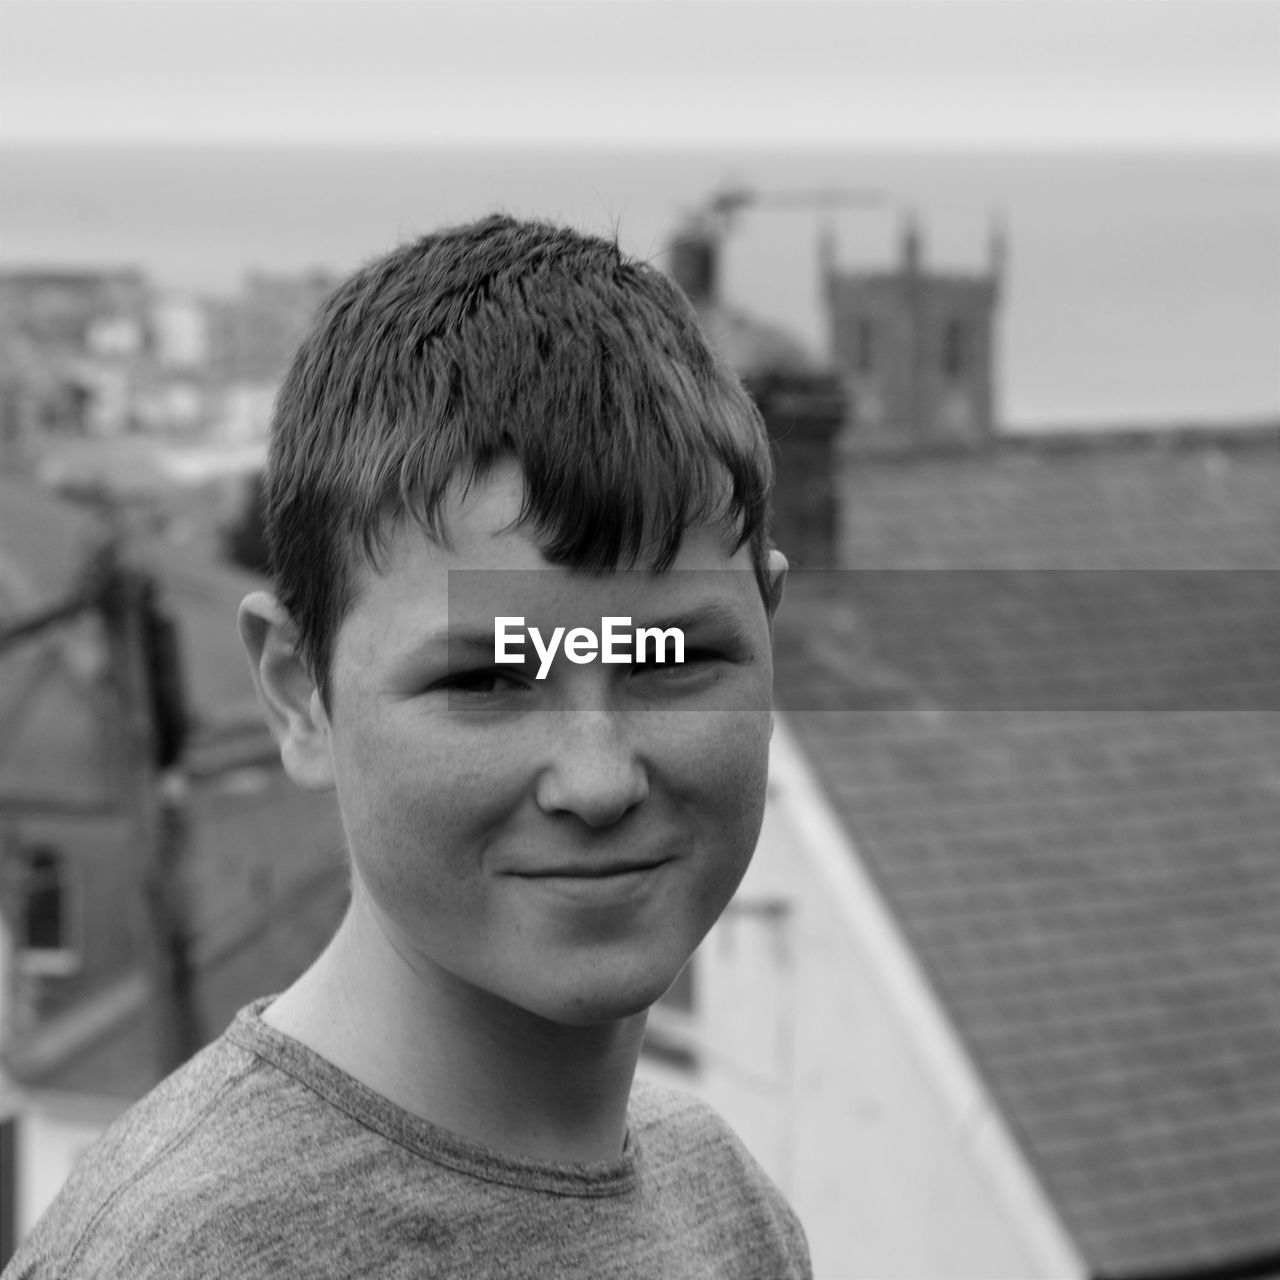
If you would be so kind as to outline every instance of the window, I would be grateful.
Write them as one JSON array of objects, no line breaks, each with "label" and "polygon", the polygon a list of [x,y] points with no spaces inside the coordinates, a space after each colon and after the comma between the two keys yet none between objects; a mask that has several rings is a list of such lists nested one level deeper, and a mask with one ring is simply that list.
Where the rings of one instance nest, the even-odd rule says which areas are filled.
[{"label": "window", "polygon": [[19,853],[21,887],[16,935],[18,968],[24,973],[41,976],[64,976],[75,972],[80,965],[73,890],[68,856],[52,845],[38,844]]}]

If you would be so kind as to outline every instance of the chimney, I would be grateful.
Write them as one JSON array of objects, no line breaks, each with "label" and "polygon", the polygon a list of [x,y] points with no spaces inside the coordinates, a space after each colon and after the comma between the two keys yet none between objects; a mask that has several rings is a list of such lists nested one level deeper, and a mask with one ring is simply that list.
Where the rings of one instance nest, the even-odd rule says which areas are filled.
[{"label": "chimney", "polygon": [[713,228],[706,218],[690,218],[677,232],[668,249],[670,274],[696,308],[701,311],[714,305],[718,297],[718,241]]},{"label": "chimney", "polygon": [[836,561],[838,502],[838,471],[835,442],[846,416],[846,398],[840,381],[834,374],[775,371],[747,377],[745,381],[760,409],[770,437],[776,469],[772,528],[773,540],[797,568],[832,568]]}]

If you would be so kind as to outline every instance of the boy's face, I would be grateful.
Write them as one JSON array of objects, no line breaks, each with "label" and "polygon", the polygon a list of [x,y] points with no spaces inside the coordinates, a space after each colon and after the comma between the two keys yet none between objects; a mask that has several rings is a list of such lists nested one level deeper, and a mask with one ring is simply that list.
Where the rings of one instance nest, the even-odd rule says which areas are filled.
[{"label": "boy's face", "polygon": [[[548,567],[529,531],[512,527],[524,496],[519,470],[499,468],[443,512],[450,550],[430,541],[411,520],[394,531],[383,572],[361,571],[358,598],[339,631],[334,651],[325,779],[337,788],[356,876],[389,941],[423,975],[461,981],[538,1015],[570,1025],[603,1022],[639,1012],[664,992],[729,900],[745,871],[758,836],[766,784],[772,673],[770,628],[746,548],[730,556],[712,529],[690,529],[671,576],[638,571],[594,576]],[[521,614],[546,637],[558,626],[600,629],[602,616],[631,616],[634,625],[682,626],[687,636],[684,666],[576,665],[559,653],[544,680],[534,678],[540,663],[526,633],[524,669],[494,666],[493,613]],[[534,570],[492,576],[504,589],[489,596],[455,587],[450,618],[449,570]],[[464,662],[459,661],[458,636],[476,635]]]}]

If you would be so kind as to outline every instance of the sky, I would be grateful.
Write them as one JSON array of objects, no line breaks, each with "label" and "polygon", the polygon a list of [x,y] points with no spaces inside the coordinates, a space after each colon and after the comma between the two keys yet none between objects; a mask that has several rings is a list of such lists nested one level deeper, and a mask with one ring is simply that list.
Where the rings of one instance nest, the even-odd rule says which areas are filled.
[{"label": "sky", "polygon": [[0,0],[0,145],[86,143],[378,145],[779,145],[1230,148],[1280,146],[1280,0],[407,0]]}]

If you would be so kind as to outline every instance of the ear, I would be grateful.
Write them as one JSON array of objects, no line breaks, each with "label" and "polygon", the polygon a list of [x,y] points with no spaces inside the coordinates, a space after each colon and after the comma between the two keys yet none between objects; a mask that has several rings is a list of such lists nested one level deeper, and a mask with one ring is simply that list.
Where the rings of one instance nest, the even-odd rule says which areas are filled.
[{"label": "ear", "polygon": [[[774,633],[773,623],[782,600],[789,563],[783,553],[776,548],[772,548],[768,554],[767,571],[769,575],[771,590],[770,594],[771,606],[768,619],[770,640],[772,645]],[[768,737],[772,738],[776,724],[776,714],[771,710]]]},{"label": "ear", "polygon": [[298,649],[296,628],[287,612],[271,594],[259,591],[248,595],[241,604],[238,618],[240,635],[248,654],[255,688],[269,728],[278,745],[285,770],[296,784],[309,791],[328,791],[334,784],[329,742],[329,721],[316,685]]},{"label": "ear", "polygon": [[768,553],[767,571],[771,587],[770,600],[771,606],[769,620],[771,630],[774,617],[783,597],[785,581],[789,564],[784,554],[774,547]]}]

